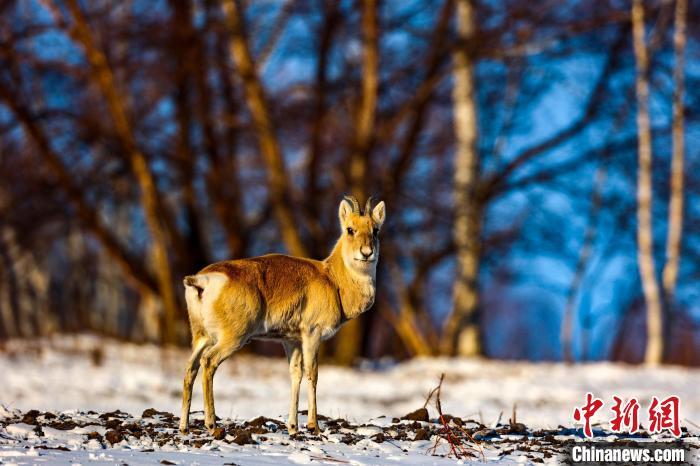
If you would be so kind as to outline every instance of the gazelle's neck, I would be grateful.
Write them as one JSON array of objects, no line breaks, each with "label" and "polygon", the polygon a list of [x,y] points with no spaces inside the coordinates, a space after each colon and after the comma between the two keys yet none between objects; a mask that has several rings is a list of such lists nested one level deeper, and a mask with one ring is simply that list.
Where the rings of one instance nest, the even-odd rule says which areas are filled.
[{"label": "gazelle's neck", "polygon": [[375,292],[376,266],[372,267],[365,272],[356,270],[346,264],[342,252],[342,245],[339,240],[328,258],[324,261],[327,265],[331,278],[336,284],[340,293],[343,309],[343,314],[346,319],[351,319],[356,317],[368,309],[374,303]]}]

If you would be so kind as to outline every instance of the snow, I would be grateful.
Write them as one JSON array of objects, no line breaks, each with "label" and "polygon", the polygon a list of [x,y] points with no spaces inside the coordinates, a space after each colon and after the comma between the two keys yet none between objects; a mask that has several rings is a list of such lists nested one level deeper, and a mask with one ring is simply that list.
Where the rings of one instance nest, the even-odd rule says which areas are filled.
[{"label": "snow", "polygon": [[[516,404],[518,420],[532,427],[549,428],[572,424],[571,414],[575,406],[582,404],[588,391],[609,402],[614,394],[624,398],[634,396],[645,406],[654,395],[661,398],[673,394],[681,396],[684,417],[700,425],[700,398],[695,396],[700,385],[700,370],[680,367],[652,369],[606,362],[572,366],[563,364],[467,360],[436,358],[422,358],[399,364],[385,364],[377,368],[350,369],[322,364],[319,371],[318,404],[322,414],[360,422],[381,417],[401,416],[422,406],[427,393],[436,386],[441,372],[446,374],[442,395],[443,411],[489,424],[494,423],[501,413],[505,422]],[[0,402],[12,408],[62,411],[72,409],[104,411],[120,410],[137,414],[150,407],[179,414],[183,370],[187,357],[186,350],[170,350],[164,353],[159,348],[92,339],[64,337],[36,343],[39,355],[25,351],[21,342],[9,342],[5,353],[0,353],[0,372],[2,379]],[[285,360],[235,355],[221,365],[215,379],[217,415],[247,420],[261,415],[272,417],[288,412],[289,378]],[[196,381],[192,410],[202,410],[200,383]],[[93,363],[95,347],[104,354],[101,366]],[[306,389],[302,386],[300,409],[304,409]]]},{"label": "snow", "polygon": [[[608,404],[595,418],[599,429],[609,429],[611,396],[636,397],[645,409],[653,395],[662,398],[672,394],[681,396],[683,424],[695,437],[700,431],[700,399],[696,395],[700,380],[700,370],[680,367],[647,368],[611,363],[577,365],[438,358],[421,358],[398,364],[386,361],[353,369],[322,364],[319,371],[318,402],[320,413],[333,418],[342,418],[358,426],[353,431],[365,438],[352,445],[342,444],[343,428],[336,434],[326,432],[324,441],[292,440],[284,430],[265,434],[267,440],[256,445],[237,445],[228,438],[195,448],[176,442],[159,445],[149,438],[138,439],[131,437],[105,450],[104,443],[86,436],[94,431],[103,437],[107,431],[95,414],[119,409],[145,425],[161,421],[139,418],[146,407],[179,415],[182,372],[189,352],[85,337],[62,337],[41,340],[8,342],[0,356],[0,419],[17,419],[0,428],[0,464],[160,464],[164,460],[177,464],[298,464],[346,462],[350,464],[455,464],[456,460],[427,454],[436,440],[375,442],[370,437],[396,428],[392,420],[423,406],[427,393],[437,385],[441,372],[446,374],[441,394],[443,412],[494,427],[507,423],[515,406],[518,421],[533,429],[555,429],[560,425],[573,427],[572,410],[583,403],[589,390]],[[262,416],[284,421],[289,401],[289,377],[285,360],[237,354],[221,366],[214,380],[217,415],[239,422]],[[37,437],[34,426],[22,422],[18,412],[32,409],[61,414],[80,425],[68,431],[42,426],[43,436]],[[485,449],[483,459],[490,463],[531,462],[526,456],[502,456],[499,450]],[[201,419],[202,401],[200,383],[195,384],[192,419]],[[300,409],[305,409],[306,388],[302,387]],[[503,441],[520,439],[522,435],[503,435]],[[431,417],[438,415],[433,406],[428,406]],[[69,448],[68,452],[51,448]],[[557,458],[544,458],[547,463]],[[571,436],[555,436],[562,440]]]}]

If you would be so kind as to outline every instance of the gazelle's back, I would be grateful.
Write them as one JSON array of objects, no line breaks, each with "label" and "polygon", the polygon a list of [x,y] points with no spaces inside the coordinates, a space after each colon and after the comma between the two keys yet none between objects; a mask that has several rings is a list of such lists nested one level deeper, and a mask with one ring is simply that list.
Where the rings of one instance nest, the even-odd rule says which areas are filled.
[{"label": "gazelle's back", "polygon": [[321,317],[322,324],[332,324],[335,319],[331,316],[314,316],[321,306],[327,311],[336,311],[335,286],[328,276],[323,262],[278,254],[272,254],[246,259],[224,261],[211,264],[196,275],[217,276],[224,281],[217,297],[212,297],[211,306],[219,326],[231,325],[238,327],[236,320],[243,317],[248,322],[257,324],[246,330],[250,338],[291,339],[298,339],[300,326],[312,324],[313,317]]}]

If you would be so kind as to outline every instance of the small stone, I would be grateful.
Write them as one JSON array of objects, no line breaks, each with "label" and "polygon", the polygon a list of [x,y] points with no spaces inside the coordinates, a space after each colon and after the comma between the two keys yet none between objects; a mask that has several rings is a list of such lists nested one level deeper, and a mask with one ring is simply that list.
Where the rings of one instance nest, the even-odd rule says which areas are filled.
[{"label": "small stone", "polygon": [[430,434],[427,429],[423,428],[421,428],[416,431],[414,439],[416,441],[423,440],[427,440],[430,438]]},{"label": "small stone", "polygon": [[428,412],[426,408],[421,408],[406,415],[401,418],[403,420],[418,421],[429,422],[429,416]]},{"label": "small stone", "polygon": [[117,409],[116,411],[109,412],[101,414],[98,417],[101,419],[108,419],[114,417],[123,417],[127,414]]},{"label": "small stone", "polygon": [[476,440],[482,440],[487,438],[497,436],[497,432],[493,429],[487,428],[486,429],[482,429],[478,431],[473,434],[473,438]]},{"label": "small stone", "polygon": [[106,422],[105,426],[109,429],[116,429],[122,425],[122,421],[118,419],[111,419]]},{"label": "small stone", "polygon": [[142,431],[142,427],[139,424],[135,423],[126,423],[121,426],[124,430],[127,430],[133,433],[139,433]]},{"label": "small stone", "polygon": [[108,430],[105,435],[105,438],[109,443],[114,444],[121,442],[123,440],[123,436],[120,431],[115,430],[111,429],[113,430]]},{"label": "small stone", "polygon": [[223,440],[226,436],[226,432],[224,428],[220,427],[213,429],[212,436],[217,440]]},{"label": "small stone", "polygon": [[523,434],[527,433],[527,428],[524,424],[515,422],[517,423],[515,423],[510,425],[509,433],[519,434]]},{"label": "small stone", "polygon": [[151,418],[158,414],[159,414],[159,412],[153,408],[149,408],[145,410],[144,410],[142,414],[142,418]]},{"label": "small stone", "polygon": [[255,443],[250,432],[246,430],[240,430],[235,437],[233,441],[235,443],[239,445],[251,444]]},{"label": "small stone", "polygon": [[260,427],[264,425],[268,419],[263,416],[259,416],[249,421],[245,422],[245,425],[250,426]]},{"label": "small stone", "polygon": [[71,430],[79,426],[78,425],[78,424],[72,420],[68,420],[55,422],[50,426],[52,427],[61,430],[68,431],[66,430]]},{"label": "small stone", "polygon": [[35,425],[37,423],[36,419],[41,413],[37,410],[30,410],[23,416],[22,421],[23,423],[31,425]]}]

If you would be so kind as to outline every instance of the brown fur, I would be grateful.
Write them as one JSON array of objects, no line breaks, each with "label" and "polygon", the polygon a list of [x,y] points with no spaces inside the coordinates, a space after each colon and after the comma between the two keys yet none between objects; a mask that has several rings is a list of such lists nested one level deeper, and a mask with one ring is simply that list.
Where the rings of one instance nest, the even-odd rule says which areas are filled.
[{"label": "brown fur", "polygon": [[219,364],[251,339],[273,339],[282,341],[289,360],[292,385],[292,398],[288,424],[290,432],[296,431],[297,423],[298,389],[303,369],[309,380],[309,428],[317,431],[316,410],[317,355],[320,342],[332,336],[343,323],[367,310],[374,301],[376,264],[379,255],[378,232],[384,220],[384,203],[380,203],[371,211],[363,213],[349,201],[342,201],[339,210],[342,235],[328,258],[322,261],[275,254],[246,259],[219,262],[208,266],[195,275],[184,278],[188,310],[193,338],[193,352],[186,372],[183,391],[183,407],[180,429],[187,430],[192,384],[201,362],[204,372],[205,424],[210,430],[214,428],[213,376]]}]

